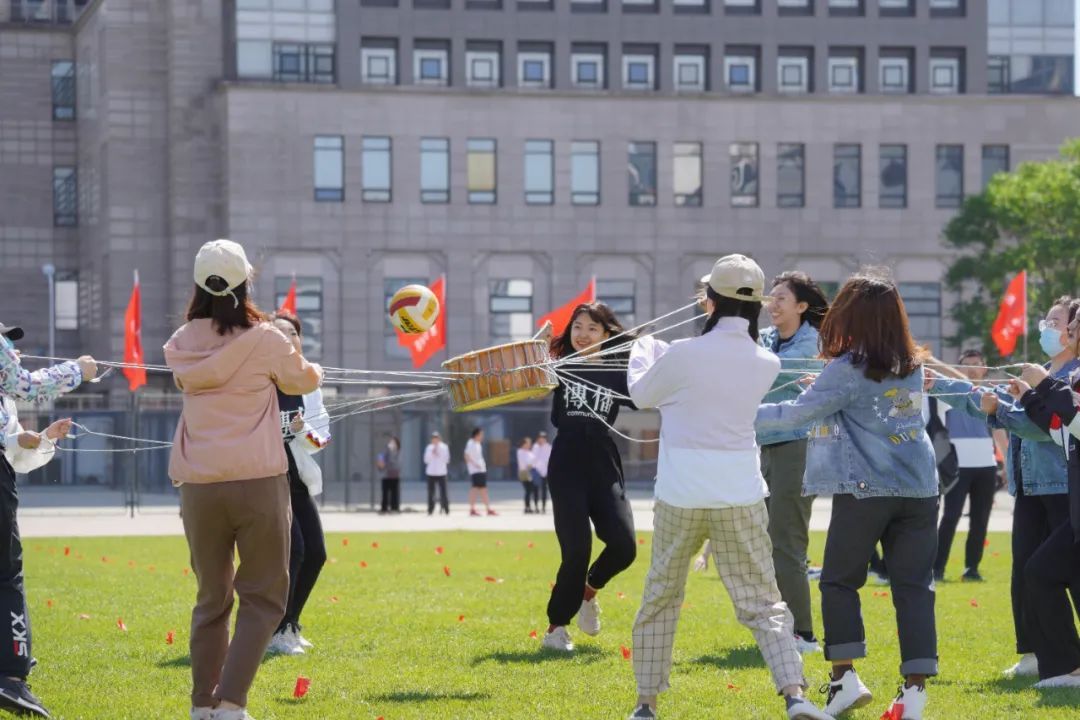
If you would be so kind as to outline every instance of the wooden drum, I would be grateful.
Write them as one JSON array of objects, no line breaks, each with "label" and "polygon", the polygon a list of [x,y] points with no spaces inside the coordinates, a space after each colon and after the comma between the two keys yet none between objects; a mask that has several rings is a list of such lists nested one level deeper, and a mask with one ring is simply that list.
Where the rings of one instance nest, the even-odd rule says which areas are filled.
[{"label": "wooden drum", "polygon": [[542,340],[526,340],[475,351],[448,360],[442,364],[448,371],[463,374],[450,380],[449,389],[451,408],[456,412],[472,411],[544,396],[557,386],[557,376],[548,364],[550,360],[546,342]]}]

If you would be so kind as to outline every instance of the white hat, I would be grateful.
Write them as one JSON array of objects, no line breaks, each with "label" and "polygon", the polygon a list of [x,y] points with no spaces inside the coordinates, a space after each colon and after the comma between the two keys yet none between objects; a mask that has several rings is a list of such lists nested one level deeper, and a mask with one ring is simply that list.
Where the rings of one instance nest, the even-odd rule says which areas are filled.
[{"label": "white hat", "polygon": [[[765,276],[762,270],[755,261],[741,254],[731,254],[717,260],[710,274],[703,276],[701,282],[711,287],[714,292],[723,297],[747,301],[766,302],[769,298],[764,295]],[[750,292],[738,292],[742,288],[749,288]]]},{"label": "white hat", "polygon": [[[194,280],[196,285],[212,295],[219,296],[233,295],[236,300],[233,290],[247,282],[251,275],[252,268],[247,259],[243,247],[237,243],[226,239],[218,239],[204,244],[197,253],[194,265]],[[214,290],[207,286],[207,280],[212,276],[218,276],[228,284],[225,290]]]}]

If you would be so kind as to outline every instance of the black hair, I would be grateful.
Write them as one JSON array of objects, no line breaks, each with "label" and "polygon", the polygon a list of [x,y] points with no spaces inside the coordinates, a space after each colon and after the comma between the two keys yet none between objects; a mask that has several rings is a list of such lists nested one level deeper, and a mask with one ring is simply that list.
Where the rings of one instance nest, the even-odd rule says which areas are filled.
[{"label": "black hair", "polygon": [[[709,333],[723,317],[739,317],[747,320],[749,324],[748,331],[751,338],[757,343],[759,336],[759,318],[761,310],[761,303],[757,301],[740,300],[719,295],[710,285],[705,286],[705,297],[714,302],[714,311],[709,315],[701,335]],[[736,292],[740,294],[753,292],[751,288],[739,288]]]}]

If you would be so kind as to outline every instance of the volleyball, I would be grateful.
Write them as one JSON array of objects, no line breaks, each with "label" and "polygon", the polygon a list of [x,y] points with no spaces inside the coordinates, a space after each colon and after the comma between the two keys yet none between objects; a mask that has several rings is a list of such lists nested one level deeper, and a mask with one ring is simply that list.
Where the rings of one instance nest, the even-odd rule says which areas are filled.
[{"label": "volleyball", "polygon": [[416,334],[424,332],[431,328],[439,315],[440,309],[438,300],[433,292],[426,286],[411,284],[403,287],[396,292],[391,299],[389,309],[389,319],[394,326],[403,332],[409,334]]}]

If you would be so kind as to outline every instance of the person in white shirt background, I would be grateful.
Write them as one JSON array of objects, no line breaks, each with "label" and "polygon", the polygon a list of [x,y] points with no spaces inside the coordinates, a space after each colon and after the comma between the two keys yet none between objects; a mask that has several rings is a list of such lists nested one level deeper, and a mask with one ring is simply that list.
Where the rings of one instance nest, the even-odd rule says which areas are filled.
[{"label": "person in white shirt background", "polygon": [[538,507],[538,489],[533,481],[533,473],[534,460],[531,437],[524,437],[521,442],[516,454],[518,478],[524,488],[525,514],[533,514],[533,499],[535,498]]},{"label": "person in white shirt background", "polygon": [[431,433],[431,440],[424,452],[425,473],[427,482],[428,504],[428,512],[429,516],[434,513],[435,505],[435,491],[437,486],[439,491],[441,512],[449,515],[449,506],[447,486],[448,467],[450,460],[450,454],[448,446],[443,442],[440,432],[436,431]]},{"label": "person in white shirt background", "polygon": [[764,296],[764,273],[754,261],[739,254],[718,259],[710,276],[704,278],[708,318],[702,336],[668,345],[649,336],[636,341],[631,351],[628,374],[629,395],[639,408],[659,408],[662,417],[655,497],[652,557],[641,604],[633,627],[633,663],[639,695],[631,720],[656,719],[658,694],[669,688],[673,646],[691,560],[706,538],[710,540],[716,568],[734,604],[738,621],[752,631],[778,691],[785,697],[788,718],[827,720],[828,716],[802,695],[806,683],[794,633],[794,620],[777,587],[765,500],[767,489],[761,470],[754,424],[757,408],[780,372],[780,359],[758,344],[758,321]]},{"label": "person in white shirt background", "polygon": [[498,514],[491,508],[487,486],[486,462],[484,458],[482,445],[484,437],[484,431],[478,427],[473,429],[464,451],[464,456],[471,483],[469,494],[470,516],[477,516],[481,514],[476,509],[476,502],[477,496],[482,500],[486,508],[487,515],[493,516]]},{"label": "person in white shirt background", "polygon": [[547,482],[548,468],[551,452],[551,445],[548,441],[546,432],[540,431],[532,448],[534,464],[533,466],[534,482],[538,487],[539,499],[539,511],[546,514],[548,494]]}]

